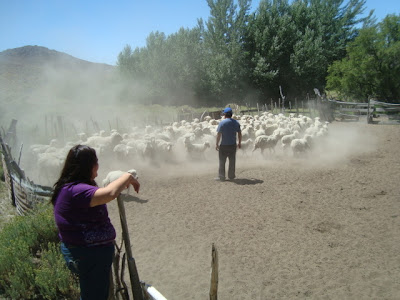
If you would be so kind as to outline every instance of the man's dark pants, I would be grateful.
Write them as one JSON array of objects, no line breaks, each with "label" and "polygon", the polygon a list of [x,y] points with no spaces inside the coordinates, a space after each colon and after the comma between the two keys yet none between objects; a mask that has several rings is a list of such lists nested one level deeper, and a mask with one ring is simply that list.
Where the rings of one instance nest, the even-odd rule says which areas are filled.
[{"label": "man's dark pants", "polygon": [[225,166],[227,158],[229,159],[228,174],[228,178],[230,179],[234,179],[235,177],[235,171],[236,149],[236,144],[232,145],[220,145],[219,150],[219,178],[221,179],[225,179]]}]

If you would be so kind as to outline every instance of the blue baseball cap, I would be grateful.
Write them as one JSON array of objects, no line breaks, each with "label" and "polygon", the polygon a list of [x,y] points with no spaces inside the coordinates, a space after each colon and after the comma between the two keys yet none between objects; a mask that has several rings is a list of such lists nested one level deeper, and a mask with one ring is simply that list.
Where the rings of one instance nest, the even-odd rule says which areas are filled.
[{"label": "blue baseball cap", "polygon": [[224,109],[223,112],[224,113],[232,113],[232,109],[229,107],[228,107]]}]

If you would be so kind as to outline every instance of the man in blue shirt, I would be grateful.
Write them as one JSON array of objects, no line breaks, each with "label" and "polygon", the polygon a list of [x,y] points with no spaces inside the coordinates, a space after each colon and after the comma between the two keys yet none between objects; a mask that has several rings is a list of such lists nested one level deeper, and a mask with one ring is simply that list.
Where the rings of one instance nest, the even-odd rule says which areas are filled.
[{"label": "man in blue shirt", "polygon": [[[235,177],[236,148],[241,148],[241,143],[242,137],[240,125],[238,121],[232,118],[233,113],[231,108],[227,107],[223,111],[225,118],[219,124],[217,130],[216,146],[216,150],[219,151],[219,176],[216,180],[225,181],[225,166],[227,158],[229,159],[228,176],[229,180],[233,180]],[[238,137],[238,143],[236,143],[236,133]]]}]

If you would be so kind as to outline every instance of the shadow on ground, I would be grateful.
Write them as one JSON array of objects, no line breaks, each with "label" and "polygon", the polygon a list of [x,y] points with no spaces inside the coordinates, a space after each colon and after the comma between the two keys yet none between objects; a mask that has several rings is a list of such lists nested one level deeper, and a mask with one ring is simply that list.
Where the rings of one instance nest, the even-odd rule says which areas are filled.
[{"label": "shadow on ground", "polygon": [[131,202],[133,201],[138,203],[143,204],[148,202],[148,200],[144,200],[140,199],[137,197],[130,195],[123,195],[121,196],[123,201],[126,202]]},{"label": "shadow on ground", "polygon": [[238,179],[234,179],[232,182],[239,185],[251,185],[260,184],[264,182],[263,180],[255,179],[248,179],[244,178],[240,178]]}]

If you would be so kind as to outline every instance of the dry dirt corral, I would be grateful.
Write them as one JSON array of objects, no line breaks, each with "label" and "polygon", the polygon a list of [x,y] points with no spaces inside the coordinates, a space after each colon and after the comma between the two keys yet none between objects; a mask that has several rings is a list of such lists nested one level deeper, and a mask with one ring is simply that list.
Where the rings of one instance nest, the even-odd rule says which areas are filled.
[{"label": "dry dirt corral", "polygon": [[[203,162],[164,167],[145,167],[139,162],[134,167],[138,170],[141,187],[140,194],[125,197],[125,206],[133,253],[141,280],[153,285],[169,300],[208,299],[210,284],[211,247],[214,242],[219,254],[219,281],[218,298],[224,300],[271,299],[400,299],[400,184],[399,180],[400,162],[400,125],[368,125],[364,123],[335,123],[329,126],[329,138],[307,157],[294,158],[279,151],[263,158],[256,152],[248,156],[238,155],[236,182],[217,182],[213,180],[217,173],[217,152],[213,149],[215,158]],[[110,217],[121,239],[121,230],[117,204],[114,200],[109,206]],[[99,184],[104,174],[99,173]]]},{"label": "dry dirt corral", "polygon": [[[252,158],[238,157],[236,182],[217,182],[213,180],[217,169],[217,160],[206,163],[174,167],[139,170],[142,187],[139,195],[124,199],[133,253],[135,257],[140,279],[155,286],[168,299],[208,299],[210,284],[211,246],[214,242],[219,253],[219,299],[400,299],[400,184],[399,180],[400,162],[400,125],[370,125],[359,123],[332,123],[330,127],[330,138],[321,149],[306,158],[297,159],[278,153],[264,159],[256,156]],[[109,206],[110,216],[121,238],[120,223],[117,204],[113,202]]]}]

